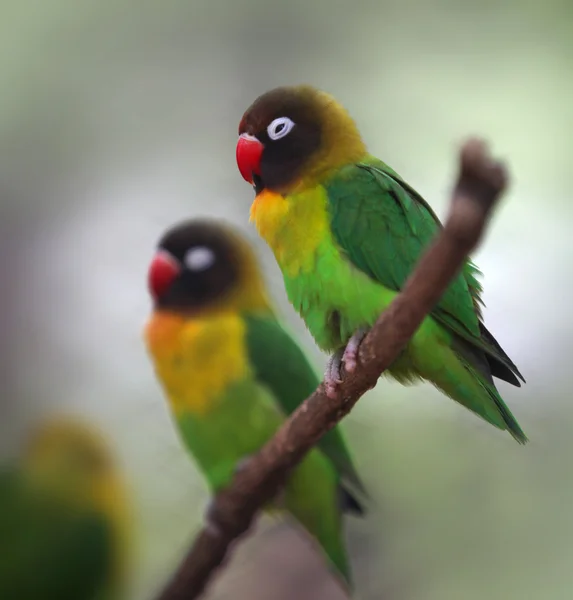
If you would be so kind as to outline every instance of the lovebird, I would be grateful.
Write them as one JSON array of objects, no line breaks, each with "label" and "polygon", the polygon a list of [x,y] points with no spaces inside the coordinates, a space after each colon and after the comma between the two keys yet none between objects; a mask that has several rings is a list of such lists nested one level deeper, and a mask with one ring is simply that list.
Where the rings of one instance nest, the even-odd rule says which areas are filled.
[{"label": "lovebird", "polygon": [[[254,187],[256,195],[249,214],[258,231],[271,248],[281,270],[288,297],[321,349],[332,353],[325,374],[326,391],[332,398],[339,384],[342,364],[347,372],[355,371],[359,346],[370,327],[398,294],[422,253],[442,226],[428,203],[389,166],[369,153],[354,121],[345,108],[330,95],[309,85],[276,88],[258,97],[242,116],[236,150],[237,165],[243,178]],[[508,431],[520,443],[526,443],[526,436],[496,389],[494,377],[519,387],[523,376],[482,322],[482,287],[476,278],[482,274],[469,259],[402,352],[386,373],[405,385],[424,379],[499,429]]]},{"label": "lovebird", "polygon": [[[298,345],[279,323],[271,306],[256,257],[248,242],[232,227],[209,219],[195,219],[175,225],[162,236],[148,272],[148,284],[153,302],[152,313],[145,327],[144,337],[156,374],[165,394],[180,437],[202,472],[213,495],[229,484],[236,470],[271,438],[284,421],[318,386],[319,379]],[[269,509],[289,513],[322,548],[339,581],[348,589],[351,585],[351,574],[342,531],[342,512],[365,514],[358,494],[366,492],[353,463],[340,429],[336,427],[326,434],[290,474],[283,492]]]},{"label": "lovebird", "polygon": [[104,440],[86,424],[64,417],[43,421],[32,433],[19,460],[4,466],[0,474],[0,598],[10,600],[122,600],[125,596],[130,548],[129,500],[122,477]]}]

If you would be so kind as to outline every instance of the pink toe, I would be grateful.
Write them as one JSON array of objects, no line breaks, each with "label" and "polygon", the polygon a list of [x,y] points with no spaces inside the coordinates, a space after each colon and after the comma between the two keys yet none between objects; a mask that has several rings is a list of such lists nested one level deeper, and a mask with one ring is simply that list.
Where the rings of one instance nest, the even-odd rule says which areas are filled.
[{"label": "pink toe", "polygon": [[325,386],[326,396],[331,399],[335,399],[336,397],[336,386],[332,384],[327,383]]},{"label": "pink toe", "polygon": [[344,363],[345,369],[347,373],[352,373],[356,370],[357,364],[356,360],[351,360],[353,359],[348,360],[348,358]]}]

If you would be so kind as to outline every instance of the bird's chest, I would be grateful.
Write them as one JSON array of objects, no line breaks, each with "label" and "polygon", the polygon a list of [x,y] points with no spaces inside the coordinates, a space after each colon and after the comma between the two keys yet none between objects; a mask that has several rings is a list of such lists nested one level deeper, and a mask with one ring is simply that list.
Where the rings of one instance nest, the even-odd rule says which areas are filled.
[{"label": "bird's chest", "polygon": [[257,195],[251,207],[251,219],[255,224],[259,233],[272,250],[284,276],[294,277],[301,273],[308,273],[314,269],[317,250],[329,234],[329,222],[326,191],[320,185],[299,193],[285,196],[266,190]]},{"label": "bird's chest", "polygon": [[358,327],[371,325],[387,302],[384,296],[385,290],[352,264],[333,238],[328,211],[328,197],[325,189],[320,185],[300,193],[284,196],[267,191],[258,195],[251,208],[251,218],[255,223],[260,234],[272,249],[282,272],[288,297],[292,305],[300,314],[318,345],[324,350],[332,350],[344,344]]},{"label": "bird's chest", "polygon": [[155,314],[148,323],[145,332],[147,346],[153,361],[157,376],[166,393],[170,406],[176,416],[183,411],[199,415],[208,413],[216,408],[222,395],[230,385],[243,379],[249,375],[249,367],[244,346],[244,324],[238,316],[230,314],[202,321],[189,322],[168,314]]},{"label": "bird's chest", "polygon": [[177,423],[180,434],[208,479],[211,487],[215,490],[228,483],[239,461],[257,451],[272,435],[280,423],[280,413],[272,403],[272,398],[252,377],[230,385],[220,396],[217,405],[205,415],[190,412],[180,411],[177,418]]},{"label": "bird's chest", "polygon": [[285,277],[285,287],[290,302],[300,315],[320,348],[326,351],[331,351],[344,345],[358,328],[372,325],[382,309],[388,303],[384,295],[385,289],[377,285],[366,275],[355,267],[335,245],[326,244],[317,250],[315,258],[315,268],[309,272],[300,272],[294,277]]}]

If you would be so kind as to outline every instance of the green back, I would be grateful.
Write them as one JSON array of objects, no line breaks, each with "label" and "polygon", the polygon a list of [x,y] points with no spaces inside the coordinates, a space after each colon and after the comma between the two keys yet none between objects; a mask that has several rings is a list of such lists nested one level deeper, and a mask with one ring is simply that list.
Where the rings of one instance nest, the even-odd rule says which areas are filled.
[{"label": "green back", "polygon": [[19,600],[100,600],[107,584],[111,566],[110,533],[106,522],[101,516],[91,513],[73,512],[51,499],[30,494],[21,483],[16,473],[3,471],[0,476],[0,598]]},{"label": "green back", "polygon": [[[349,260],[359,269],[384,286],[395,291],[401,290],[423,252],[441,228],[438,218],[424,199],[408,185],[387,165],[374,157],[370,157],[362,163],[346,166],[324,184],[329,200],[332,235]],[[512,371],[519,372],[488,331],[489,340],[483,334],[485,329],[480,322],[481,286],[474,276],[480,272],[468,259],[459,275],[455,277],[434,309],[430,313],[435,320],[467,342],[480,349]]]},{"label": "green back", "polygon": [[[271,313],[245,314],[247,326],[247,344],[251,362],[255,370],[257,379],[268,387],[280,404],[283,411],[289,416],[316,389],[320,381],[305,355],[289,334],[284,330]],[[335,427],[322,437],[317,445],[331,461],[341,478],[366,495],[365,489],[357,474],[340,429]]]}]

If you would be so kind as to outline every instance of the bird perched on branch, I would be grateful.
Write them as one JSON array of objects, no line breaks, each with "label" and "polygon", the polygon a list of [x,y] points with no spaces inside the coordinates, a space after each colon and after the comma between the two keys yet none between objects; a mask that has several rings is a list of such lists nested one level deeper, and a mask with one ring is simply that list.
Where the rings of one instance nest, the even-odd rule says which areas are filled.
[{"label": "bird perched on branch", "polygon": [[[208,220],[192,220],[172,227],[162,236],[149,270],[149,286],[153,301],[153,312],[146,326],[145,339],[159,380],[164,390],[181,437],[202,471],[213,494],[229,484],[239,464],[262,447],[273,435],[284,421],[318,386],[319,380],[300,348],[279,324],[271,307],[255,256],[247,242],[231,228]],[[364,491],[339,428],[333,428],[290,474],[277,508],[287,510],[318,542],[343,582],[350,585],[350,571],[342,533],[342,511],[363,514],[363,509],[355,493]]]},{"label": "bird perched on branch", "polygon": [[[289,300],[302,317],[320,349],[333,353],[325,374],[327,394],[336,394],[342,364],[349,373],[355,370],[360,342],[378,317],[397,295],[426,247],[442,225],[426,201],[385,163],[369,154],[353,119],[341,104],[324,92],[304,86],[276,88],[258,97],[241,118],[236,153],[238,167],[244,179],[255,187],[256,196],[249,213],[259,232],[272,249],[281,270]],[[475,277],[481,274],[469,260],[387,373],[405,385],[423,378],[499,429],[506,430],[521,444],[528,440],[496,389],[494,377],[519,387],[524,380],[518,369],[484,325],[481,313],[481,286]]]},{"label": "bird perched on branch", "polygon": [[128,503],[124,486],[105,441],[87,425],[67,418],[58,418],[45,422],[33,433],[19,463],[3,467],[0,478],[0,598],[7,600],[122,600],[125,596],[130,538]]}]

